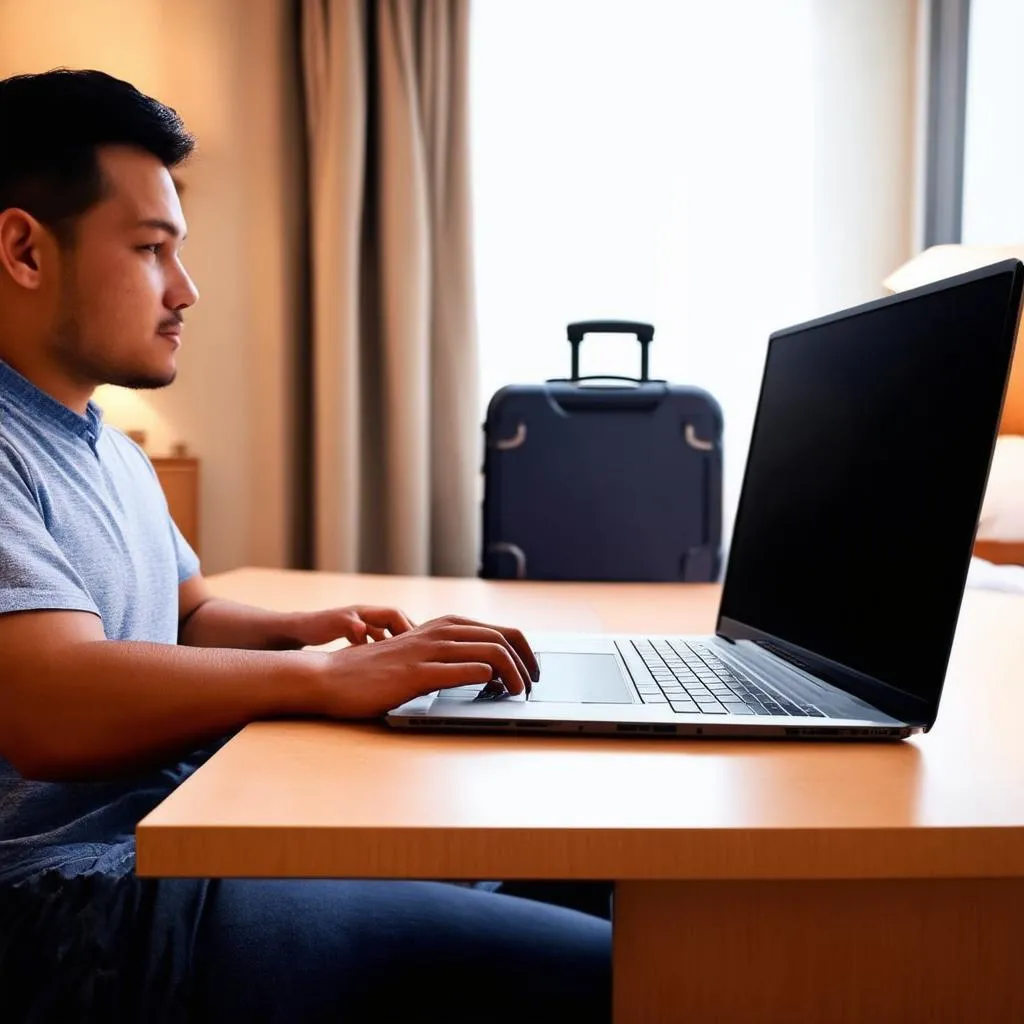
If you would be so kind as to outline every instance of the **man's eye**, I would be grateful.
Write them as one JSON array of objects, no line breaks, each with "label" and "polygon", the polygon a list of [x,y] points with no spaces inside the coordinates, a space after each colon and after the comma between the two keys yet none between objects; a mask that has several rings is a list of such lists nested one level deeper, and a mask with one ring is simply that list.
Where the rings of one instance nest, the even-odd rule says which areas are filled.
[{"label": "man's eye", "polygon": [[141,251],[146,251],[151,252],[155,255],[159,255],[159,254],[163,247],[163,243],[154,243],[152,244],[146,245],[139,247]]}]

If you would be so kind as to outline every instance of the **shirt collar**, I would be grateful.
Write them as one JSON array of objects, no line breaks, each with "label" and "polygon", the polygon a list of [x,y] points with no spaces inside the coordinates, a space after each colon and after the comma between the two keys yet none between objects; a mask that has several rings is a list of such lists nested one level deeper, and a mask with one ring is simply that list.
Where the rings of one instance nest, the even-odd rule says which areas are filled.
[{"label": "shirt collar", "polygon": [[39,388],[0,359],[0,401],[6,396],[11,398],[23,409],[27,410],[32,416],[56,426],[86,440],[93,445],[98,441],[102,428],[102,409],[92,401],[88,402],[85,416],[80,415]]}]

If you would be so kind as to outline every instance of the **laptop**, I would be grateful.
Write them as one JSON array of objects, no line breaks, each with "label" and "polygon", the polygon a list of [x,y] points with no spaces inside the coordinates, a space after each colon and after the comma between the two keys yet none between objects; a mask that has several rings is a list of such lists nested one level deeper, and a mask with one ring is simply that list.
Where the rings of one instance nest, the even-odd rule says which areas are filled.
[{"label": "laptop", "polygon": [[997,433],[1020,314],[1024,263],[1011,259],[771,334],[714,636],[529,635],[542,671],[531,696],[489,697],[495,688],[457,687],[410,701],[388,714],[392,727],[721,737],[902,738],[931,728],[936,718]]}]

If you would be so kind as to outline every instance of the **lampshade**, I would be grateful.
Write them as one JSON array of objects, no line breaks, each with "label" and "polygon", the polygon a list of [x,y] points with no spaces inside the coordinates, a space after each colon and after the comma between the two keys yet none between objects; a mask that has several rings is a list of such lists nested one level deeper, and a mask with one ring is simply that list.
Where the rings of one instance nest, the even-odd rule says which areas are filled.
[{"label": "lampshade", "polygon": [[[987,246],[981,245],[942,244],[927,248],[890,274],[883,283],[888,292],[899,292],[1009,258],[1024,260],[1024,245]],[[1019,328],[1014,360],[1000,428],[1000,433],[1024,435],[1024,342]]]}]

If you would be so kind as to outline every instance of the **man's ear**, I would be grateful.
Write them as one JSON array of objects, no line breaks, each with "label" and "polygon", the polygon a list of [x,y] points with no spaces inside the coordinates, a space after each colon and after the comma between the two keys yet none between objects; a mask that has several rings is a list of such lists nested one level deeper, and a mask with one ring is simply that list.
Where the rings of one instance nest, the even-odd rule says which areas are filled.
[{"label": "man's ear", "polygon": [[0,211],[0,266],[15,283],[24,288],[36,290],[42,286],[44,269],[49,269],[48,265],[54,257],[55,248],[51,233],[32,215],[16,206]]}]

